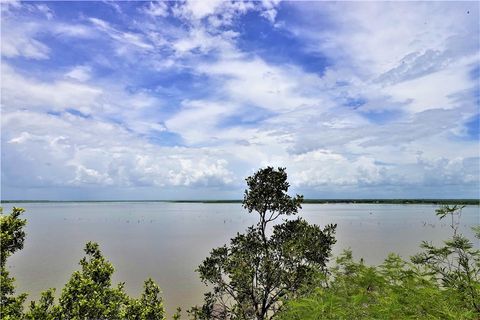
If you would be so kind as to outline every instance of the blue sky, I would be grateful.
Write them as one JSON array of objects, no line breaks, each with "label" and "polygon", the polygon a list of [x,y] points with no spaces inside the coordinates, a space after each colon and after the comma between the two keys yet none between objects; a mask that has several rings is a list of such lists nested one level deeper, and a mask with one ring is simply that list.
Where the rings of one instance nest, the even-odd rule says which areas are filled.
[{"label": "blue sky", "polygon": [[281,2],[277,1],[235,2],[213,0],[177,2],[29,2],[1,1],[1,42],[1,148],[1,199],[48,199],[57,200],[242,198],[245,178],[259,168],[269,165],[286,167],[293,190],[310,198],[436,198],[479,197],[480,178],[479,167],[479,2]]}]

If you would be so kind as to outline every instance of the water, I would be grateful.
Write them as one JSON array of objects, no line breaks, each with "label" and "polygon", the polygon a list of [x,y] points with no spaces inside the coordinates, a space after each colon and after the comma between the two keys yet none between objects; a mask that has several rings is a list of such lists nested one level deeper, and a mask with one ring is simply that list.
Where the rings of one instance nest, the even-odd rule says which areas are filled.
[{"label": "water", "polygon": [[[151,276],[162,288],[167,309],[171,315],[177,305],[185,308],[202,302],[202,293],[205,289],[194,270],[209,253],[212,248],[223,245],[238,232],[242,232],[256,221],[256,214],[249,214],[238,204],[167,203],[130,202],[126,203],[48,203],[4,204],[4,212],[9,213],[12,206],[22,207],[26,209],[25,217],[27,221],[25,247],[9,259],[10,270],[16,278],[17,292],[29,292],[32,299],[37,299],[41,291],[51,287],[62,288],[73,271],[79,268],[78,262],[83,256],[83,247],[87,241],[95,241],[99,243],[104,254],[115,266],[114,283],[126,282],[126,289],[129,294],[137,296],[141,293],[143,281]],[[305,204],[300,215],[310,222],[321,225],[337,223],[337,243],[334,248],[335,255],[347,248],[351,248],[356,258],[363,257],[369,264],[380,264],[389,252],[396,252],[406,258],[418,251],[418,246],[423,239],[439,244],[450,235],[448,220],[439,221],[434,213],[437,206],[431,205],[336,204]],[[478,206],[469,206],[463,210],[460,231],[474,240],[470,227],[480,222],[480,210]]]}]

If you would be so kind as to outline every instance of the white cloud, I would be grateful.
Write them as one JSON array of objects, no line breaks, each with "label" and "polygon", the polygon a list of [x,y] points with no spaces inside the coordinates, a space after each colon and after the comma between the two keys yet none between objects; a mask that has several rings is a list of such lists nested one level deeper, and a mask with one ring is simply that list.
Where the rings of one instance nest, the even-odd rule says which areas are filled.
[{"label": "white cloud", "polygon": [[[122,44],[135,47],[146,50],[150,50],[154,48],[153,46],[144,39],[143,35],[135,33],[130,32],[126,32],[120,31],[114,28],[107,22],[101,19],[90,17],[89,21],[100,30],[104,32],[112,38]],[[120,48],[120,51],[126,49],[124,48]]]},{"label": "white cloud", "polygon": [[5,0],[0,3],[0,4],[2,12],[8,13],[9,10],[16,8],[20,8],[21,6],[21,2],[18,0]]},{"label": "white cloud", "polygon": [[180,39],[173,44],[173,47],[178,53],[183,54],[191,51],[194,49],[199,49],[202,53],[206,53],[211,50],[214,44],[216,44],[213,37],[210,37],[204,30],[200,29],[194,29],[189,33],[189,37],[184,38]]},{"label": "white cloud", "polygon": [[[5,133],[1,140],[6,142],[1,145],[6,155],[4,162],[8,179],[5,183],[35,186],[49,185],[58,186],[86,186],[90,185],[109,186],[136,186],[141,185],[160,186],[219,186],[233,182],[233,173],[227,168],[228,162],[213,151],[206,149],[192,149],[173,147],[162,147],[146,142],[120,126],[88,118],[84,118],[68,114],[60,116],[45,115],[34,112],[23,112],[5,113],[2,118],[2,129]],[[14,168],[30,168],[28,177]]]},{"label": "white cloud", "polygon": [[[319,30],[319,38],[324,40],[313,44],[321,46],[324,51],[335,55],[335,52],[348,55],[351,62],[368,74],[380,74],[399,66],[405,58],[417,53],[439,50],[444,51],[447,43],[452,36],[466,32],[474,32],[475,17],[465,15],[469,4],[421,3],[372,3],[341,3],[333,5],[317,6],[313,8],[309,6],[303,6],[304,14],[309,9],[314,11],[309,14],[316,14],[315,8],[326,9],[331,18],[335,19],[336,27],[333,34],[328,30]],[[457,19],[463,19],[463,23],[459,24]]]},{"label": "white cloud", "polygon": [[361,156],[353,159],[349,159],[342,155],[333,153],[327,150],[316,150],[304,154],[293,156],[290,167],[293,172],[292,177],[292,182],[298,185],[314,187],[325,185],[348,185],[353,186],[369,184],[379,184],[383,182],[384,169],[382,166],[375,164],[375,160],[371,157]]},{"label": "white cloud", "polygon": [[[214,63],[198,65],[198,70],[210,76],[221,77],[223,85],[224,92],[228,93],[234,101],[257,106],[274,111],[283,112],[292,110],[309,105],[318,103],[319,100],[304,92],[310,89],[308,86],[315,86],[314,81],[317,80],[316,76],[306,74],[294,67],[289,66],[281,67],[269,65],[259,58],[251,59],[242,58],[236,59],[220,60]],[[304,90],[306,85],[308,89]]]},{"label": "white cloud", "polygon": [[181,8],[181,14],[185,16],[190,16],[194,19],[201,19],[211,14],[215,13],[216,9],[221,6],[224,1],[222,0],[213,0],[203,1],[187,0],[185,4]]},{"label": "white cloud", "polygon": [[[172,9],[174,16],[183,20],[189,24],[195,27],[202,25],[202,23],[212,31],[218,31],[217,28],[224,27],[231,27],[234,23],[236,19],[251,10],[259,10],[259,3],[251,1],[236,1],[214,0],[199,1],[193,0],[189,0],[183,3],[177,3]],[[273,10],[273,6],[268,7]]]},{"label": "white cloud", "polygon": [[116,13],[121,14],[122,14],[122,10],[120,6],[117,2],[109,0],[105,0],[107,1],[101,1],[105,4],[109,6],[114,9]]},{"label": "white cloud", "polygon": [[45,15],[45,16],[48,20],[52,20],[54,18],[54,14],[53,10],[50,9],[47,5],[43,4],[37,4],[36,7],[41,13]]},{"label": "white cloud", "polygon": [[215,128],[216,124],[220,119],[233,112],[235,107],[224,102],[202,101],[184,101],[182,104],[182,110],[166,121],[166,125],[168,130],[179,133],[186,139],[189,144],[196,144],[202,142],[212,141],[221,137],[217,136],[218,132]]},{"label": "white cloud", "polygon": [[[50,50],[45,44],[39,41],[34,38],[37,31],[38,25],[31,23],[20,26],[16,26],[14,22],[4,18],[2,21],[2,39],[1,52],[2,56],[9,58],[22,57],[39,60],[48,59]],[[8,29],[8,33],[4,31]]]},{"label": "white cloud", "polygon": [[[431,92],[422,92],[422,88],[438,88],[439,82],[443,81],[441,88],[452,86],[449,91],[470,86],[465,80],[464,68],[468,60],[478,59],[478,41],[472,40],[478,37],[478,9],[473,11],[472,3],[431,3],[405,2],[399,3],[372,2],[368,3],[325,3],[315,6],[308,3],[291,4],[291,8],[298,11],[306,23],[300,24],[293,22],[284,27],[305,41],[306,51],[320,52],[330,57],[333,64],[329,68],[339,72],[344,78],[336,79],[350,84],[346,89],[353,95],[359,88],[368,100],[375,91],[387,96],[391,91],[402,91],[402,82],[409,81],[400,101],[407,99],[420,100],[424,102],[410,107],[411,111],[421,111],[435,106],[425,104],[446,101],[426,101],[425,96]],[[353,77],[359,79],[354,83],[347,77]],[[413,82],[417,78],[423,77],[424,81]],[[442,71],[450,68],[449,75]],[[318,16],[324,19],[317,23]]]},{"label": "white cloud", "polygon": [[76,66],[67,73],[66,72],[66,77],[69,78],[77,80],[81,82],[85,82],[91,78],[91,67],[87,66]]},{"label": "white cloud", "polygon": [[50,31],[57,36],[65,36],[79,38],[83,39],[87,39],[95,37],[95,30],[88,26],[81,24],[74,24],[72,23],[68,24],[60,22],[52,23],[48,26]]},{"label": "white cloud", "polygon": [[458,107],[453,98],[452,95],[472,87],[472,83],[469,77],[468,68],[469,64],[465,65],[453,64],[452,66],[437,72],[430,73],[422,77],[404,81],[394,85],[385,87],[382,91],[398,101],[413,100],[406,105],[406,110],[413,113],[421,112],[430,109],[435,109],[440,108],[445,109],[449,109]]},{"label": "white cloud", "polygon": [[166,2],[161,1],[159,2],[149,2],[148,5],[143,8],[143,12],[154,17],[164,17],[168,16],[168,6]]},{"label": "white cloud", "polygon": [[97,104],[98,99],[102,93],[101,89],[78,83],[68,81],[60,80],[50,83],[38,82],[34,79],[27,78],[17,73],[8,65],[2,63],[2,104],[5,111],[23,109],[21,108],[33,109],[45,112],[51,110],[62,110],[70,108],[74,108],[87,114],[91,113]]},{"label": "white cloud", "polygon": [[89,80],[91,74],[88,66],[78,66],[69,71],[64,77],[52,82],[43,81],[37,78],[28,78],[14,71],[12,67],[4,63],[1,70],[2,84],[2,106],[3,112],[7,112],[25,109],[40,112],[81,112],[85,116],[95,117],[99,119],[109,119],[121,122],[130,130],[139,135],[145,135],[152,131],[162,131],[166,129],[162,123],[165,119],[160,116],[145,116],[145,114],[158,112],[162,106],[162,102],[157,98],[152,96],[145,92],[140,91],[132,93],[124,90],[123,84],[117,81],[113,82],[97,82],[93,84]]},{"label": "white cloud", "polygon": [[261,15],[273,24],[275,23],[275,19],[277,15],[277,11],[275,8],[280,2],[280,0],[262,0],[261,3],[262,7]]}]

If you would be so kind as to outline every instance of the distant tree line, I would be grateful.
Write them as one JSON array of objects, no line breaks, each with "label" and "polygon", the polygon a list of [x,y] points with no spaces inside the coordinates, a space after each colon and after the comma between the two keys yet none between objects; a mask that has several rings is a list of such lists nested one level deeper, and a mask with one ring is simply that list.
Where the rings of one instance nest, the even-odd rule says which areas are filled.
[{"label": "distant tree line", "polygon": [[[350,204],[354,203],[361,204],[423,204],[446,205],[480,205],[480,199],[360,199],[362,198],[354,199],[311,199],[305,198],[302,203],[309,204],[343,204],[341,203]],[[204,203],[213,204],[217,203],[221,204],[236,203],[242,204],[244,200],[232,199],[225,200],[120,200],[74,201],[69,200],[65,201],[37,200],[1,200],[0,203],[71,203],[86,202],[90,203],[129,202],[156,202],[179,203]]]},{"label": "distant tree line", "polygon": [[[468,239],[458,232],[462,205],[443,205],[436,211],[439,219],[449,219],[453,236],[439,247],[427,242],[421,244],[422,251],[406,262],[393,253],[378,267],[368,266],[361,260],[355,262],[351,251],[346,251],[336,258],[334,267],[327,267],[335,240],[336,225],[328,225],[323,228],[308,223],[301,218],[284,220],[270,228],[269,225],[283,217],[296,215],[304,201],[301,195],[288,196],[289,186],[285,169],[268,167],[260,170],[246,180],[248,187],[244,195],[243,206],[248,212],[258,214],[258,223],[230,240],[230,244],[213,249],[197,270],[201,280],[208,286],[209,292],[205,294],[203,304],[186,311],[189,319],[257,320],[272,319],[449,319],[480,319],[480,253]],[[165,310],[158,285],[151,279],[145,280],[143,293],[137,298],[128,296],[124,290],[124,283],[112,284],[113,265],[103,256],[97,243],[90,242],[85,245],[85,256],[80,262],[80,269],[73,273],[57,299],[53,288],[42,293],[40,299],[25,306],[27,294],[15,294],[14,280],[7,270],[7,259],[24,246],[26,220],[21,218],[24,209],[14,208],[10,214],[4,215],[0,210],[1,251],[0,319],[166,319]],[[182,311],[178,308],[172,319],[180,319]],[[480,226],[475,228],[476,237],[480,240]]]}]

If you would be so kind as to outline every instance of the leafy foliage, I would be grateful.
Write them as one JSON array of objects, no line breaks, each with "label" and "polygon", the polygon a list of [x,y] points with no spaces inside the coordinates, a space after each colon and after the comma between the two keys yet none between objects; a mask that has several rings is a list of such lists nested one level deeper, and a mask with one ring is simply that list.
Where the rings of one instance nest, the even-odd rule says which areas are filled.
[{"label": "leafy foliage", "polygon": [[366,266],[362,261],[354,262],[351,251],[346,251],[337,260],[337,264],[332,273],[330,280],[324,286],[319,286],[313,294],[297,300],[289,302],[285,312],[280,315],[280,319],[290,320],[331,319],[477,319],[478,315],[474,310],[465,306],[459,298],[455,290],[442,288],[435,280],[411,264],[402,260],[399,256],[391,254],[380,267]]},{"label": "leafy foliage", "polygon": [[58,306],[54,300],[54,288],[43,292],[39,302],[32,302],[29,311],[26,315],[26,319],[133,319],[138,320],[165,319],[164,310],[159,288],[152,279],[145,280],[144,291],[140,298],[136,299],[128,297],[124,291],[122,282],[113,288],[111,281],[111,277],[114,271],[113,265],[103,257],[98,244],[89,241],[84,248],[86,255],[80,262],[81,270],[74,272],[65,286],[59,299]]},{"label": "leafy foliage", "polygon": [[25,234],[23,228],[26,223],[26,219],[20,219],[20,215],[25,211],[23,209],[14,207],[10,215],[4,215],[0,207],[0,235],[1,239],[0,262],[0,314],[3,319],[16,319],[21,318],[23,311],[23,304],[26,299],[27,295],[23,294],[16,296],[15,295],[14,277],[10,277],[6,264],[7,258],[17,251],[22,249],[24,244]]},{"label": "leafy foliage", "polygon": [[125,305],[126,297],[123,291],[123,284],[119,284],[116,288],[111,286],[111,277],[114,271],[113,265],[106,260],[100,252],[98,244],[90,242],[88,242],[84,250],[87,256],[80,261],[81,271],[75,271],[65,286],[59,300],[59,313],[64,317],[70,319],[74,318],[101,319],[115,319],[119,318]]},{"label": "leafy foliage", "polygon": [[[445,241],[443,246],[437,247],[425,241],[421,243],[421,247],[424,251],[412,257],[412,262],[423,267],[436,279],[442,283],[443,287],[456,290],[458,296],[465,305],[474,309],[480,317],[480,250],[474,248],[472,242],[463,235],[458,233],[458,229],[460,224],[461,211],[464,206],[453,205],[455,206],[443,205],[436,212],[440,219],[450,216],[453,233],[452,238]],[[477,239],[480,239],[480,230],[477,226],[475,229]]]},{"label": "leafy foliage", "polygon": [[297,195],[293,198],[287,194],[289,187],[287,180],[287,174],[284,167],[276,170],[272,167],[258,170],[253,176],[246,178],[248,189],[245,190],[244,196],[243,205],[249,212],[255,211],[260,215],[259,227],[264,229],[267,223],[273,221],[281,215],[295,215],[301,207],[303,196]]},{"label": "leafy foliage", "polygon": [[50,289],[42,292],[41,297],[38,303],[33,301],[31,303],[29,312],[25,316],[26,319],[38,319],[53,320],[59,318],[59,315],[61,315],[60,308],[54,304],[55,296],[54,298],[55,289]]},{"label": "leafy foliage", "polygon": [[[331,274],[318,284],[315,292],[299,299],[287,302],[286,310],[280,314],[279,319],[440,319],[478,319],[480,315],[478,307],[480,283],[480,254],[478,250],[474,250],[471,242],[458,233],[459,220],[461,207],[442,207],[436,213],[441,219],[452,215],[453,238],[444,242],[445,246],[438,248],[425,242],[421,246],[425,251],[411,258],[413,263],[404,261],[397,255],[391,254],[380,267],[366,266],[362,261],[354,262],[351,251],[346,251],[337,259],[335,267],[331,269]],[[477,237],[480,239],[480,228],[476,227]]]},{"label": "leafy foliage", "polygon": [[[144,287],[144,291],[140,299],[131,299],[127,305],[126,312],[124,316],[125,319],[136,319],[141,320],[160,319],[164,319],[164,310],[161,298],[160,297],[160,288],[151,278],[145,281]],[[181,311],[177,309],[177,312]]]},{"label": "leafy foliage", "polygon": [[212,250],[210,254],[197,269],[204,284],[213,286],[213,290],[205,295],[205,304],[200,308],[196,307],[190,311],[195,319],[270,319],[282,308],[282,301],[295,297],[312,283],[324,269],[334,241],[335,225],[330,225],[322,229],[299,218],[274,225],[272,235],[267,237],[267,224],[274,221],[282,215],[295,215],[301,207],[302,196],[291,197],[287,194],[289,186],[284,168],[275,169],[268,167],[259,171],[246,179],[248,188],[245,192],[243,205],[250,212],[256,211],[259,215],[258,225],[249,227],[245,234],[239,234],[230,241],[230,246],[225,245]]}]

